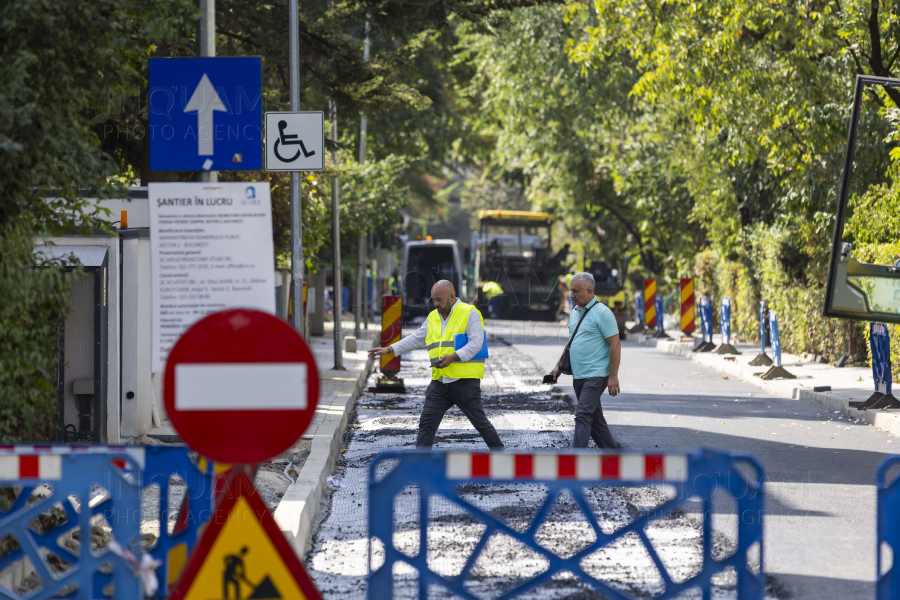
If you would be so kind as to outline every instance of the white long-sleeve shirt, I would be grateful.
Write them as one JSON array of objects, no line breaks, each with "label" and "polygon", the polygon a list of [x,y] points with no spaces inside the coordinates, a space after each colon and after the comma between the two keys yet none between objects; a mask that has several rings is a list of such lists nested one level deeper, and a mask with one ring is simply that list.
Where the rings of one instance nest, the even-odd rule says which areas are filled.
[{"label": "white long-sleeve shirt", "polygon": [[[466,333],[468,340],[467,344],[455,352],[462,363],[472,359],[481,349],[486,335],[478,311],[474,309],[470,311],[466,328]],[[398,356],[419,348],[425,346],[428,326],[427,318],[414,333],[389,346],[392,353]],[[441,320],[441,336],[443,337],[449,318],[461,302],[458,298],[451,309],[451,313],[446,319],[439,313]],[[456,381],[459,379],[442,376],[439,381],[446,384]]]}]

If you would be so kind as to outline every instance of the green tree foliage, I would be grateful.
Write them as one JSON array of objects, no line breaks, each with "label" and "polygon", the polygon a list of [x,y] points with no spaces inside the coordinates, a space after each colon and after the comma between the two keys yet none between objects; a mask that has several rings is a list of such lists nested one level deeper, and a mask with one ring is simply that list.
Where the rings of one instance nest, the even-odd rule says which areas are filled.
[{"label": "green tree foliage", "polygon": [[[86,209],[79,190],[87,189],[102,197],[115,193],[116,162],[104,151],[89,119],[104,110],[110,87],[138,84],[142,82],[141,69],[153,44],[172,37],[193,18],[194,10],[190,1],[166,0],[103,0],[89,3],[26,0],[4,4],[0,16],[0,237],[0,377],[0,440],[43,439],[56,395],[54,386],[58,357],[57,336],[67,308],[68,286],[61,274],[62,264],[35,259],[32,249],[35,237],[98,225],[97,215]],[[58,190],[53,201],[44,200],[46,191]]]},{"label": "green tree foliage", "polygon": [[[598,0],[514,12],[488,32],[478,31],[464,37],[460,54],[477,69],[469,95],[485,112],[473,117],[473,128],[493,142],[478,157],[498,173],[512,168],[524,172],[528,196],[537,205],[551,206],[563,213],[574,236],[597,243],[592,251],[630,266],[635,278],[653,273],[664,280],[690,275],[698,276],[698,288],[718,295],[731,294],[742,313],[741,335],[758,335],[754,314],[762,298],[779,312],[785,349],[821,353],[835,360],[859,336],[860,328],[820,317],[834,218],[834,204],[842,167],[855,74],[891,76],[898,70],[900,27],[897,7],[873,1],[795,4],[780,0],[748,1],[677,0],[666,2]],[[859,241],[886,242],[895,210],[890,154],[896,143],[898,91],[866,93],[852,186],[860,227],[850,228]],[[883,217],[884,226],[865,223]]]}]

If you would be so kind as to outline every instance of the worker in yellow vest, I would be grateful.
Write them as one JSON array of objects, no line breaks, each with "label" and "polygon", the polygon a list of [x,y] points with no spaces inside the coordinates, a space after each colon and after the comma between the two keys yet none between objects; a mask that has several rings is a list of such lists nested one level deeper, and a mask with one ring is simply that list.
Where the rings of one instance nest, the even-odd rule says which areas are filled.
[{"label": "worker in yellow vest", "polygon": [[[432,287],[431,296],[436,308],[413,334],[387,347],[378,347],[368,350],[369,358],[389,354],[400,355],[425,346],[432,363],[432,380],[426,391],[424,407],[420,419],[416,444],[416,448],[431,448],[438,428],[445,412],[455,405],[465,414],[490,448],[501,449],[503,445],[494,427],[486,417],[481,398],[480,382],[484,375],[484,360],[471,360],[481,349],[486,335],[482,316],[474,306],[461,302],[456,296],[454,286],[448,280],[440,280]],[[467,344],[455,351],[456,334],[467,334]]]}]

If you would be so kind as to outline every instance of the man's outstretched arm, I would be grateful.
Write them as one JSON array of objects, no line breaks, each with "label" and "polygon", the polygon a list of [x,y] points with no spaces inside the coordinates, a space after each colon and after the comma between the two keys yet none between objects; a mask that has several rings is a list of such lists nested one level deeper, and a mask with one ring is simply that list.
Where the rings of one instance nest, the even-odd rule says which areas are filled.
[{"label": "man's outstretched arm", "polygon": [[387,347],[375,347],[368,350],[369,357],[379,356],[393,353],[398,356],[424,346],[427,333],[427,319],[417,329],[414,333]]}]

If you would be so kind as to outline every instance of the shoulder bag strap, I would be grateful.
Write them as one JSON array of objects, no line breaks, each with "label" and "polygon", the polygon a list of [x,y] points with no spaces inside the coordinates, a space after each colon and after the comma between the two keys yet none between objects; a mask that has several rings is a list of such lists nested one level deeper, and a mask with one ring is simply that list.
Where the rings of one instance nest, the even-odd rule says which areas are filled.
[{"label": "shoulder bag strap", "polygon": [[596,301],[595,303],[589,306],[584,312],[580,318],[575,330],[569,340],[565,348],[568,349],[573,341],[575,336],[576,336],[581,324],[589,311],[596,305]]}]

